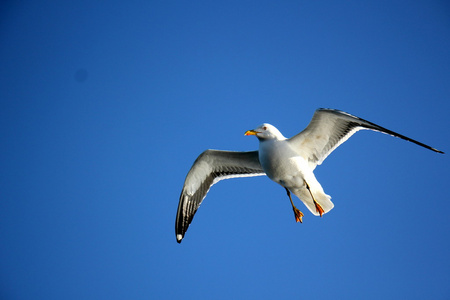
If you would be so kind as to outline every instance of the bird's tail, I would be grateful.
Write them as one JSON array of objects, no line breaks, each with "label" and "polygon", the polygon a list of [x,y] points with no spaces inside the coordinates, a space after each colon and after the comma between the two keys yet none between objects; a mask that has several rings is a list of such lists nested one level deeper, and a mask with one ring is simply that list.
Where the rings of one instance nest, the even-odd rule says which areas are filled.
[{"label": "bird's tail", "polygon": [[300,199],[313,214],[317,216],[320,215],[315,205],[311,194],[313,195],[315,201],[321,206],[325,213],[329,212],[334,206],[330,196],[324,193],[323,189],[314,177],[314,180],[308,180],[309,191],[306,184],[301,188],[294,191],[295,195],[300,198]]}]

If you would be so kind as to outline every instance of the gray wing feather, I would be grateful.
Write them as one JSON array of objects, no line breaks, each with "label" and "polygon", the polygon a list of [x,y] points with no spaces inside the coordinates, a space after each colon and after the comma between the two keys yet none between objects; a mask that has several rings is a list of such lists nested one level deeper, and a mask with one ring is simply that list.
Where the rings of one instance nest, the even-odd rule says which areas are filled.
[{"label": "gray wing feather", "polygon": [[180,196],[176,219],[175,227],[177,242],[180,243],[184,236],[196,212],[212,185],[221,180],[230,178],[241,177],[258,176],[265,175],[260,164],[258,156],[258,151],[246,152],[238,152],[214,150],[206,150],[197,158],[186,177],[184,185]]},{"label": "gray wing feather", "polygon": [[299,150],[303,157],[307,158],[312,168],[322,163],[331,152],[353,135],[357,131],[366,129],[380,132],[406,140],[436,152],[443,153],[443,152],[427,145],[405,136],[380,126],[374,123],[352,115],[345,112],[333,109],[321,109],[316,110],[310,123],[302,132],[289,139],[290,143]]}]

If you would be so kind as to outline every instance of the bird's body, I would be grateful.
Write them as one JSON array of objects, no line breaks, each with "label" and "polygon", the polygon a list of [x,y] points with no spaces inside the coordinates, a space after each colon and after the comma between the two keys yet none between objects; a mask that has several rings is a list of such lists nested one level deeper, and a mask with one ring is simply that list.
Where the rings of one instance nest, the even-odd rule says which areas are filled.
[{"label": "bird's body", "polygon": [[307,127],[301,132],[291,138],[285,138],[278,129],[269,124],[263,124],[253,130],[246,131],[245,135],[255,135],[259,140],[259,151],[240,152],[213,150],[207,150],[198,157],[188,174],[180,197],[175,226],[177,241],[180,243],[198,208],[212,185],[221,180],[231,178],[267,175],[270,179],[284,187],[290,199],[297,222],[302,221],[303,214],[295,207],[291,197],[291,192],[299,198],[314,215],[322,215],[330,211],[334,207],[330,196],[326,195],[322,187],[315,177],[313,172],[316,166],[321,164],[329,154],[358,130],[365,129],[377,131],[398,137],[439,153],[443,152],[417,141],[350,114],[332,109],[318,109]]},{"label": "bird's body", "polygon": [[[308,183],[312,194],[316,200],[322,207],[325,214],[332,209],[334,204],[330,201],[331,197],[325,194],[320,184],[315,177],[312,171],[309,167],[308,161],[293,147],[289,140],[282,135],[271,139],[261,140],[259,147],[259,159],[263,170],[270,179],[289,190],[301,200],[314,215],[319,215],[309,192],[308,191],[305,183]],[[269,127],[269,124],[263,124],[262,127]]]}]

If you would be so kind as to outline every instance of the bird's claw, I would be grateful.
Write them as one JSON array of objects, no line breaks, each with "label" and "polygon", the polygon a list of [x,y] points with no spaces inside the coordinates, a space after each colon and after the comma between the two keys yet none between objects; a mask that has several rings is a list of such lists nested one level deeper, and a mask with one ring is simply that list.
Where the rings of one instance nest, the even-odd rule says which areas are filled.
[{"label": "bird's claw", "polygon": [[322,208],[320,204],[318,204],[315,200],[314,202],[316,210],[320,215],[321,218],[323,214],[324,213],[324,209]]},{"label": "bird's claw", "polygon": [[304,216],[302,212],[295,207],[293,207],[293,209],[296,221],[297,222],[303,223],[302,221],[302,217]]}]

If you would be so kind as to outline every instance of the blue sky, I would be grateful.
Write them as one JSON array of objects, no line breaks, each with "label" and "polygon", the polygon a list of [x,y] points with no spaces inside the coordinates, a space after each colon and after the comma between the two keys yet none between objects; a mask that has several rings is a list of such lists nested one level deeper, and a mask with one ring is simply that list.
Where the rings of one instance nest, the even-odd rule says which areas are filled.
[{"label": "blue sky", "polygon": [[284,189],[264,177],[227,180],[213,186],[180,245],[176,243],[174,225],[178,199],[186,175],[196,157],[205,149],[252,150],[258,147],[257,139],[242,134],[265,121],[276,126],[287,137],[304,129],[316,108],[327,107],[344,110],[447,152],[449,151],[450,71],[450,6],[444,1],[138,1],[98,3],[91,1],[9,1],[0,6],[0,140],[1,144],[0,167],[0,299],[357,299],[448,299],[450,295],[450,231],[448,191],[449,155],[440,155],[404,141],[374,132],[360,132],[339,148],[314,172],[336,207],[322,218],[315,217],[296,199],[297,206],[305,212],[304,224],[296,224]]}]

